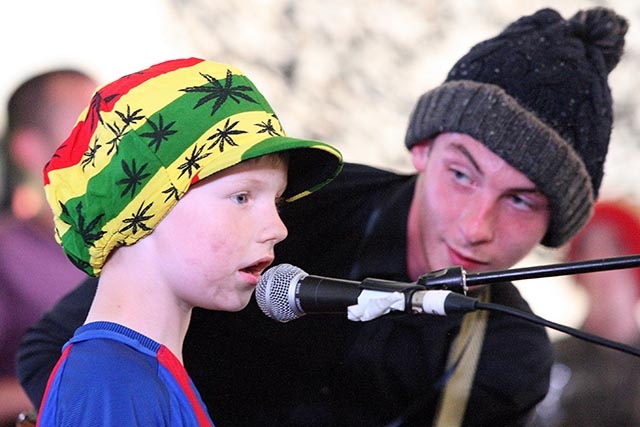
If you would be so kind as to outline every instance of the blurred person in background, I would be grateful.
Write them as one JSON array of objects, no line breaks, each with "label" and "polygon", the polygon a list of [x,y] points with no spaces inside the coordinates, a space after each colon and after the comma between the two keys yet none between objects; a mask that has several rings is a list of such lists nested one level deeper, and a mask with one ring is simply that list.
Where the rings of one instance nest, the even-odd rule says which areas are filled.
[{"label": "blurred person in background", "polygon": [[76,69],[57,69],[32,76],[21,83],[10,96],[7,107],[7,127],[0,144],[4,175],[0,181],[4,185],[0,226],[0,425],[14,425],[17,413],[32,407],[16,378],[15,355],[21,339],[28,327],[34,322],[61,297],[83,280],[86,275],[73,266],[54,239],[53,216],[46,202],[42,185],[42,169],[56,148],[66,137],[98,84],[92,77]]},{"label": "blurred person in background", "polygon": [[[538,408],[533,426],[629,427],[640,425],[640,360],[630,355],[569,336],[554,343],[556,362],[552,370],[551,388],[548,396]],[[640,267],[581,274],[575,276],[577,286],[585,293],[588,299],[588,307],[580,330],[640,349],[640,329],[638,314],[640,291]],[[640,212],[636,206],[620,200],[613,200],[596,203],[594,216],[586,226],[567,247],[567,261],[580,261],[640,254]]]}]

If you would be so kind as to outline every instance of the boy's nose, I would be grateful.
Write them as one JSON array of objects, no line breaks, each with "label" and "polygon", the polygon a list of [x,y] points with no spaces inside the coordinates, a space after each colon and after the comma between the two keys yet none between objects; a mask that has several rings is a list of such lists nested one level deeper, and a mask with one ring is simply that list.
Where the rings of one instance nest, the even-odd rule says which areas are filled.
[{"label": "boy's nose", "polygon": [[274,241],[274,243],[278,243],[282,241],[286,238],[288,234],[288,230],[286,226],[280,217],[280,216],[276,208],[269,216],[264,228],[264,241]]}]

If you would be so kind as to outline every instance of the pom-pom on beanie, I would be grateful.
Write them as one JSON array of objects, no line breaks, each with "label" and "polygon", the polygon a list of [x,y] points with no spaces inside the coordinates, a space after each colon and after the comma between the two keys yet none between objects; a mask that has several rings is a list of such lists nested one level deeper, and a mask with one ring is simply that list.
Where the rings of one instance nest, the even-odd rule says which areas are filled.
[{"label": "pom-pom on beanie", "polygon": [[628,25],[626,19],[607,8],[594,8],[579,12],[567,21],[553,9],[543,9],[532,15],[518,19],[497,36],[476,45],[454,65],[443,84],[421,96],[411,116],[405,141],[408,148],[444,132],[466,133],[476,139],[528,177],[549,200],[551,212],[550,223],[541,244],[555,248],[567,242],[589,220],[603,178],[605,161],[613,122],[612,99],[607,77],[621,59]]}]

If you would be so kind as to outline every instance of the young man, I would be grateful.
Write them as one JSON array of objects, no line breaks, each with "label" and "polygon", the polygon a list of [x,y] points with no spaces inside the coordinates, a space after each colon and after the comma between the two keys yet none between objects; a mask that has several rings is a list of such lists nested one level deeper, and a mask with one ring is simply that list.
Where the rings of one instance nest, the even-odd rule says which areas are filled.
[{"label": "young man", "polygon": [[[566,20],[549,8],[514,22],[498,36],[477,45],[455,65],[444,83],[421,97],[411,117],[406,139],[417,173],[405,176],[354,164],[346,165],[340,176],[316,195],[281,211],[291,236],[277,248],[275,263],[291,263],[314,275],[359,280],[369,277],[411,282],[428,272],[457,264],[474,273],[510,267],[539,243],[556,248],[570,239],[588,219],[600,186],[612,123],[612,103],[607,77],[622,55],[627,22],[608,9],[591,9]],[[253,301],[238,317],[196,310],[185,343],[185,359],[206,401],[216,406],[219,426],[292,425],[302,426],[461,425],[523,425],[534,407],[547,393],[553,353],[544,328],[510,316],[476,311],[465,316],[387,315],[368,322],[351,322],[339,315],[311,315],[283,324],[265,318]],[[20,368],[24,385],[38,402],[38,376],[50,369],[49,352],[59,345],[55,336],[76,323],[69,319],[86,308],[90,287],[81,288],[30,332],[23,347]],[[531,310],[513,285],[503,282],[473,292],[475,296],[523,310]],[[243,368],[238,372],[228,368],[232,364]]]},{"label": "young man", "polygon": [[44,171],[45,190],[55,218],[57,239],[70,259],[79,269],[99,278],[97,290],[85,322],[66,345],[49,381],[38,419],[38,426],[98,425],[213,426],[207,410],[183,366],[182,347],[193,307],[235,312],[246,307],[262,272],[274,260],[274,248],[288,233],[277,212],[281,201],[293,201],[328,183],[341,170],[340,152],[323,143],[286,137],[276,114],[244,73],[232,67],[195,58],[166,61],[100,87],[68,137],[56,151]]}]

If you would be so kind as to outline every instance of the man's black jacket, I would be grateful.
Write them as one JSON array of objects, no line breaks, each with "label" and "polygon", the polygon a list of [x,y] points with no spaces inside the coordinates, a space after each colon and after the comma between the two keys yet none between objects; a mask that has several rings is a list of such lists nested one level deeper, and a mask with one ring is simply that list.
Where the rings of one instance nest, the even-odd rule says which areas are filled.
[{"label": "man's black jacket", "polygon": [[[460,326],[461,316],[390,314],[369,322],[350,322],[344,314],[308,315],[287,323],[281,323],[263,316],[253,298],[247,308],[238,313],[214,312],[195,308],[184,346],[185,365],[217,426],[383,426],[395,421],[399,425],[430,425],[445,378],[445,366],[450,346]],[[276,263],[290,263],[313,275],[359,280],[369,277],[409,282],[406,272],[406,223],[416,175],[400,175],[360,165],[347,164],[337,179],[320,191],[284,207],[281,213],[290,236],[276,248]],[[550,342],[544,329],[514,317],[491,313],[464,421],[466,426],[498,426],[523,425],[529,412],[546,395],[552,358]],[[18,356],[18,376],[32,400],[39,403],[49,374],[59,355],[59,349],[84,320],[96,285],[96,279],[87,281],[60,303],[27,333]],[[512,284],[491,284],[492,302],[531,311]]]}]

